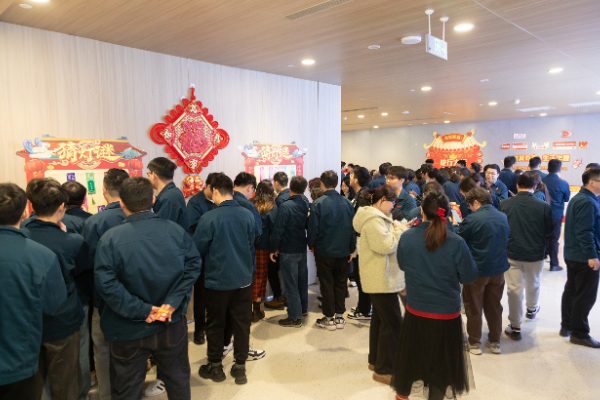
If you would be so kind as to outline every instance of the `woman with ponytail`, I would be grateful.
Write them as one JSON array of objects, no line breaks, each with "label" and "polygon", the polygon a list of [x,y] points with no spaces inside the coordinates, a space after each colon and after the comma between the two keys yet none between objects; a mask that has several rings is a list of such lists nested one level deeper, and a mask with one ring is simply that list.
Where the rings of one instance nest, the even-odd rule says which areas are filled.
[{"label": "woman with ponytail", "polygon": [[421,392],[430,400],[453,398],[474,387],[468,349],[466,345],[460,311],[461,307],[460,285],[474,282],[478,275],[476,266],[464,240],[453,232],[449,232],[446,225],[450,210],[447,197],[441,191],[431,191],[425,196],[421,206],[424,221],[402,234],[397,253],[399,266],[405,273],[407,300],[405,317],[400,334],[391,386],[397,391],[397,399],[407,399],[410,394]]}]

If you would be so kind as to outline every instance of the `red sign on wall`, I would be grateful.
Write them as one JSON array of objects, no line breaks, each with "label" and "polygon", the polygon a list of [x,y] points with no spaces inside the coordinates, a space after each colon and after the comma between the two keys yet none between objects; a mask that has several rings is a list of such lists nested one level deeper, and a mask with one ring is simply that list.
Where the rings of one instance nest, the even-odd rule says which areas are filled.
[{"label": "red sign on wall", "polygon": [[474,162],[483,163],[483,152],[480,150],[488,144],[485,142],[479,143],[474,137],[475,131],[473,128],[468,134],[452,133],[445,135],[441,135],[436,132],[433,132],[434,139],[430,145],[424,144],[423,147],[428,150],[426,157],[434,160],[434,164],[437,168],[454,166],[458,160],[466,160],[467,164]]},{"label": "red sign on wall", "polygon": [[528,144],[527,146],[527,142],[517,142],[519,143],[514,143],[512,144],[513,150],[527,150]]},{"label": "red sign on wall", "polygon": [[511,146],[511,144],[509,143],[503,143],[505,144],[501,144],[501,150],[510,150]]},{"label": "red sign on wall", "polygon": [[577,142],[573,141],[568,141],[564,142],[553,142],[553,148],[556,149],[576,149],[577,147]]}]

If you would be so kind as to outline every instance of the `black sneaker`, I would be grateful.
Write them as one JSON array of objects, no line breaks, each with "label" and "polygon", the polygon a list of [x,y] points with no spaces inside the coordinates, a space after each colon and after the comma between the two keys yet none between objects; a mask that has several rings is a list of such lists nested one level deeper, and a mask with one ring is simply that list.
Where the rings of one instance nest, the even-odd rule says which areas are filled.
[{"label": "black sneaker", "polygon": [[246,370],[245,365],[240,365],[236,363],[233,364],[231,371],[231,376],[235,378],[235,383],[239,385],[242,385],[247,383],[248,381],[246,375]]},{"label": "black sneaker", "polygon": [[571,331],[565,328],[561,328],[559,332],[559,335],[562,337],[569,337],[571,335]]},{"label": "black sneaker", "polygon": [[551,266],[549,269],[549,271],[554,272],[558,271],[562,271],[563,269],[563,267],[559,266]]},{"label": "black sneaker", "polygon": [[510,325],[508,325],[504,332],[505,332],[506,336],[513,340],[518,341],[522,339],[521,332],[520,328],[514,328]]},{"label": "black sneaker", "polygon": [[302,316],[308,316],[308,311],[307,310],[303,310],[302,312]]},{"label": "black sneaker", "polygon": [[223,370],[223,367],[221,363],[213,363],[209,362],[208,364],[200,366],[199,370],[199,374],[201,378],[206,379],[210,379],[216,382],[221,382],[225,380],[226,376]]},{"label": "black sneaker", "polygon": [[199,332],[194,332],[194,336],[193,343],[197,345],[201,345],[205,344],[205,332],[203,331],[197,331]]},{"label": "black sneaker", "polygon": [[369,315],[365,315],[357,311],[352,312],[348,313],[348,317],[349,319],[358,320],[369,321],[371,320],[371,316]]},{"label": "black sneaker", "polygon": [[298,328],[302,327],[302,321],[301,319],[295,320],[289,319],[291,318],[285,318],[287,319],[283,319],[279,320],[279,325],[283,327],[287,327]]},{"label": "black sneaker", "polygon": [[537,308],[533,310],[527,309],[526,316],[527,319],[535,319],[535,318],[537,314],[540,310],[540,309],[539,305]]}]

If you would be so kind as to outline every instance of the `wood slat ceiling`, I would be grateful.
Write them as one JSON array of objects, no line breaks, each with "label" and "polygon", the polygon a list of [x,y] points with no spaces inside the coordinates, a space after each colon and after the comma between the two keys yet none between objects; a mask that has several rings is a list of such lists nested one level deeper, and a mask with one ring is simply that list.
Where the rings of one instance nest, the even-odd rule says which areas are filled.
[{"label": "wood slat ceiling", "polygon": [[[120,45],[226,65],[342,85],[342,110],[371,108],[371,110],[342,112],[342,130],[394,127],[427,123],[478,121],[538,116],[540,112],[522,113],[517,108],[548,106],[556,108],[545,112],[550,115],[600,112],[600,105],[583,108],[569,108],[568,103],[600,101],[600,36],[600,0],[353,0],[303,18],[288,20],[285,16],[318,4],[323,0],[168,0],[51,0],[47,3],[38,3],[32,0],[0,0],[0,21],[70,34]],[[432,19],[433,35],[441,37],[442,25],[438,18],[447,15],[446,39],[449,45],[449,60],[445,61],[425,53],[424,37],[428,29],[424,9],[435,9]],[[411,46],[401,44],[400,37],[421,34],[424,42]],[[471,32],[456,33],[452,28],[463,21],[476,24]],[[301,59],[316,59],[316,64],[309,67],[301,65]],[[554,67],[565,68],[561,74],[548,74],[548,70]],[[32,4],[32,9],[22,9],[18,3]],[[431,92],[421,92],[421,86],[432,86]],[[381,45],[379,50],[367,50],[368,45]],[[497,101],[497,106],[488,106],[489,101]]]}]

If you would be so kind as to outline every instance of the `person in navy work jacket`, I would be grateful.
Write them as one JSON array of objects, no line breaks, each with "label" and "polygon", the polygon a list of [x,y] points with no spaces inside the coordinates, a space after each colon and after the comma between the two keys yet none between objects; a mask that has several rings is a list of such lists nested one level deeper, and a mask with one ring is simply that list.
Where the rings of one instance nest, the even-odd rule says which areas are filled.
[{"label": "person in navy work jacket", "polygon": [[291,196],[278,207],[270,243],[270,257],[273,262],[278,254],[288,303],[288,317],[279,321],[279,325],[286,327],[294,327],[298,328],[302,326],[302,316],[308,313],[308,283],[306,227],[309,209],[308,204],[302,199],[302,195],[309,184],[303,176],[296,176],[291,179],[290,190]]},{"label": "person in navy work jacket", "polygon": [[539,174],[542,179],[547,176],[547,174],[541,171],[540,168],[541,162],[542,162],[540,157],[536,156],[537,157],[532,157],[529,161],[529,169],[531,172],[535,172]]},{"label": "person in navy work jacket", "polygon": [[386,184],[386,177],[388,168],[392,166],[392,164],[388,162],[385,162],[379,166],[379,170],[380,176],[377,178],[370,181],[368,185],[368,189],[375,189],[380,186]]},{"label": "person in navy work jacket", "polygon": [[425,196],[421,207],[423,211],[423,222],[403,233],[398,245],[397,255],[399,266],[405,273],[407,300],[405,317],[400,334],[393,373],[392,386],[396,391],[398,399],[407,399],[416,381],[426,382],[430,399],[443,399],[448,387],[455,393],[460,394],[472,388],[467,372],[469,363],[468,356],[464,351],[463,330],[461,315],[460,285],[470,284],[477,279],[478,271],[465,241],[457,234],[447,231],[445,219],[451,214],[446,196],[441,191],[430,191]]},{"label": "person in navy work jacket", "polygon": [[600,348],[600,343],[591,337],[588,316],[595,303],[598,291],[600,262],[599,263],[600,243],[600,211],[598,200],[600,193],[600,168],[592,168],[584,172],[582,179],[583,187],[570,201],[567,210],[565,229],[565,239],[564,256],[567,267],[567,280],[562,297],[562,318],[560,335],[564,337],[569,336],[571,343],[594,348]]},{"label": "person in navy work jacket", "polygon": [[[275,173],[273,177],[273,186],[276,192],[277,192],[277,196],[275,200],[278,207],[291,196],[290,189],[288,186],[289,180],[288,175],[284,172],[280,171]],[[308,205],[309,203],[308,198],[302,193],[301,197]]]},{"label": "person in navy work jacket", "polygon": [[[202,216],[217,207],[212,200],[212,191],[211,182],[216,173],[210,173],[207,177],[205,183],[205,188],[192,197],[188,202],[187,207],[191,234],[193,235]],[[205,344],[206,319],[206,305],[204,277],[204,268],[194,286],[194,314],[195,326],[193,342],[197,345],[201,345]]]},{"label": "person in navy work jacket", "polygon": [[551,234],[548,238],[547,247],[547,252],[550,258],[550,271],[559,271],[563,269],[559,264],[558,256],[559,240],[561,232],[562,222],[564,215],[565,204],[569,202],[571,194],[569,184],[558,176],[562,167],[562,161],[557,159],[553,159],[548,162],[548,175],[541,180],[545,185],[550,196],[552,212],[552,221],[553,229]]},{"label": "person in navy work jacket", "polygon": [[464,201],[464,198],[460,192],[459,187],[460,181],[461,183],[458,167],[450,167],[450,175],[448,181],[444,182],[443,187],[444,191],[450,202],[453,202],[459,205]]},{"label": "person in navy work jacket", "polygon": [[211,185],[214,203],[219,206],[202,217],[194,236],[194,241],[199,251],[205,259],[205,279],[207,306],[207,350],[208,364],[200,366],[199,375],[204,379],[211,379],[216,382],[221,382],[226,379],[222,364],[224,337],[227,323],[233,327],[235,362],[230,372],[238,385],[247,383],[245,364],[249,353],[249,340],[252,312],[252,285],[255,253],[253,249],[256,233],[255,221],[252,213],[233,199],[233,181],[224,174],[220,173],[213,177]]},{"label": "person in navy work jacket", "polygon": [[62,221],[67,228],[67,232],[81,234],[85,222],[92,214],[82,209],[87,193],[87,189],[80,183],[76,181],[68,181],[62,184],[63,189],[66,191],[69,197],[69,201],[67,204],[67,209],[64,217]]},{"label": "person in navy work jacket", "polygon": [[503,161],[504,167],[501,171],[498,179],[503,182],[509,191],[512,195],[516,195],[517,191],[516,180],[517,182],[518,175],[514,173],[514,166],[516,162],[516,156],[506,156]]},{"label": "person in navy work jacket", "polygon": [[[29,206],[30,205],[31,199],[31,195],[39,183],[44,183],[48,179],[53,180],[58,183],[54,178],[32,178],[28,183],[25,191]],[[23,228],[27,222],[36,218],[36,214],[33,210],[28,217],[20,223],[20,228]]]},{"label": "person in navy work jacket", "polygon": [[397,193],[397,199],[393,208],[403,211],[402,212],[406,217],[411,210],[416,208],[416,200],[403,188],[408,176],[406,168],[399,166],[391,166],[387,171],[386,180],[387,184]]},{"label": "person in navy work jacket", "polygon": [[148,163],[148,178],[152,184],[153,188],[158,192],[153,208],[153,212],[162,218],[170,220],[180,225],[185,231],[189,233],[189,226],[188,215],[185,200],[181,191],[173,182],[173,178],[177,165],[166,158],[162,157],[157,157]]},{"label": "person in navy work jacket", "polygon": [[484,167],[485,180],[489,187],[491,193],[492,201],[492,205],[498,210],[501,201],[508,198],[508,190],[506,186],[502,181],[498,179],[500,174],[500,168],[495,164],[489,164]]},{"label": "person in navy work jacket", "polygon": [[[107,204],[104,210],[87,219],[83,228],[83,236],[89,248],[90,267],[93,269],[96,250],[101,237],[110,229],[121,224],[126,217],[120,205],[119,191],[123,183],[129,176],[125,169],[108,169],[103,179],[103,187],[102,192]],[[109,366],[110,360],[110,351],[109,344],[105,339],[100,326],[100,316],[99,312],[100,298],[94,286],[93,293],[93,307],[91,331],[91,335],[94,347],[94,362],[100,400],[109,400],[111,395]]]},{"label": "person in navy work jacket", "polygon": [[100,310],[102,331],[111,348],[110,371],[112,399],[139,399],[146,374],[146,361],[152,354],[160,369],[161,376],[170,399],[190,399],[190,368],[188,354],[187,325],[184,316],[194,283],[200,274],[201,264],[200,257],[189,234],[179,225],[152,213],[153,189],[151,182],[147,178],[135,177],[124,181],[119,191],[121,207],[126,216],[122,224],[105,232],[97,246],[95,261],[95,285],[101,298]]},{"label": "person in navy work jacket", "polygon": [[356,247],[356,238],[352,223],[354,215],[354,208],[348,200],[335,191],[338,181],[338,176],[335,172],[330,170],[322,173],[320,177],[323,195],[312,204],[311,212],[309,218],[308,241],[309,248],[313,249],[321,288],[323,317],[317,320],[317,326],[324,328],[331,331],[344,328],[345,297],[347,289],[348,271],[348,264]]},{"label": "person in navy work jacket", "polygon": [[62,307],[67,299],[67,291],[58,258],[52,251],[30,239],[26,233],[18,229],[20,222],[27,218],[27,198],[25,192],[15,184],[4,183],[0,185],[0,280],[4,288],[0,291],[0,308],[4,311],[0,323],[0,399],[26,399],[36,400],[41,398],[44,381],[38,373],[40,349],[42,345],[43,320],[49,316],[63,311]]},{"label": "person in navy work jacket", "polygon": [[415,182],[416,176],[415,172],[411,169],[407,169],[407,180],[405,183],[404,188],[409,195],[413,190],[417,194],[415,195],[420,195],[421,193],[419,185]]},{"label": "person in navy work jacket", "polygon": [[22,230],[33,240],[47,247],[58,256],[68,293],[67,300],[62,306],[61,312],[53,316],[44,318],[44,325],[40,355],[40,369],[38,373],[43,381],[49,376],[50,393],[53,398],[66,399],[78,399],[81,388],[79,377],[81,372],[79,363],[80,347],[80,328],[84,319],[84,311],[79,293],[89,299],[90,293],[83,294],[76,284],[77,277],[90,272],[88,260],[88,249],[81,234],[66,233],[66,227],[61,222],[64,215],[68,196],[65,190],[54,180],[46,180],[35,188],[31,196],[32,207],[36,212],[37,218],[28,222]]},{"label": "person in navy work jacket", "polygon": [[[467,177],[460,182],[459,187],[462,196],[465,197],[470,191],[478,186],[475,180],[474,181],[471,177]],[[463,220],[469,215],[473,213],[465,199],[460,203],[459,208],[462,219]]]},{"label": "person in navy work jacket", "polygon": [[476,281],[463,287],[463,298],[467,320],[467,330],[471,354],[482,355],[481,345],[482,329],[482,315],[485,314],[489,329],[488,338],[486,345],[494,354],[500,354],[500,339],[502,331],[502,314],[503,308],[501,304],[505,283],[504,274],[509,268],[506,251],[510,230],[506,215],[496,210],[491,204],[492,200],[488,191],[483,188],[473,188],[466,196],[466,201],[474,212],[463,220],[456,232],[465,240],[477,265],[479,272],[479,276]]}]

